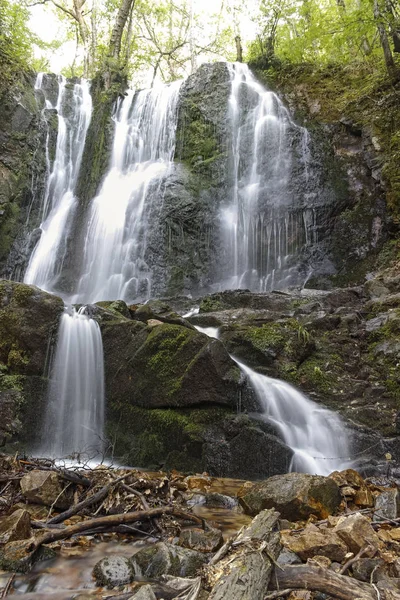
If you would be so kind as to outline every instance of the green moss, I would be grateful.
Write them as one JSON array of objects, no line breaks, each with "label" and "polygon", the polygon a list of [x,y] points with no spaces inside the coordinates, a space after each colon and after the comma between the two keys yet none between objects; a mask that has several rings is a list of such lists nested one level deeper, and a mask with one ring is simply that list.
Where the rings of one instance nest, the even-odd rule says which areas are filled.
[{"label": "green moss", "polygon": [[207,173],[209,165],[216,159],[221,157],[223,153],[220,148],[216,136],[214,126],[204,118],[198,106],[200,100],[185,98],[182,108],[181,121],[178,125],[177,132],[177,154],[180,160],[187,163],[193,172]]},{"label": "green moss", "polygon": [[202,460],[202,447],[205,431],[216,423],[221,422],[229,413],[228,409],[219,408],[205,409],[147,409],[130,406],[126,402],[122,405],[112,407],[112,414],[109,420],[108,431],[110,439],[116,439],[115,452],[119,459],[134,465],[149,468],[178,468],[188,472],[201,472],[204,467]]},{"label": "green moss", "polygon": [[217,297],[213,296],[207,296],[202,299],[199,310],[200,313],[217,312],[226,308],[225,304]]}]

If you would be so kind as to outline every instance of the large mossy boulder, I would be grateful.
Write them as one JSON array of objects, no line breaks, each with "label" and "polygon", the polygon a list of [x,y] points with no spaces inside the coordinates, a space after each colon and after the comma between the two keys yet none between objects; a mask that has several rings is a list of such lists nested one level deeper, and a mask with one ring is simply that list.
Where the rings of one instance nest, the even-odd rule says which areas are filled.
[{"label": "large mossy boulder", "polygon": [[339,507],[341,500],[340,489],[332,479],[324,477],[298,473],[287,473],[289,474],[275,476],[253,485],[250,489],[246,487],[243,494],[238,498],[246,513],[254,516],[264,509],[274,508],[281,514],[282,518],[294,521],[307,519],[312,515],[322,519],[334,513]]},{"label": "large mossy boulder", "polygon": [[43,375],[45,367],[49,341],[57,329],[60,317],[64,309],[63,301],[58,297],[47,293],[36,287],[3,279],[0,283],[0,361],[9,373],[25,375]]},{"label": "large mossy boulder", "polygon": [[43,412],[45,393],[47,388],[46,369],[52,345],[55,340],[59,322],[64,306],[62,300],[33,286],[7,280],[0,280],[0,444],[3,446],[17,439],[19,447],[26,443],[34,443],[34,435],[38,431]]},{"label": "large mossy boulder", "polygon": [[221,343],[185,326],[164,323],[154,326],[138,321],[120,320],[106,323],[102,326],[106,373],[107,396],[109,401],[150,408],[169,407],[183,407],[205,405],[226,405],[236,407],[240,371]]}]

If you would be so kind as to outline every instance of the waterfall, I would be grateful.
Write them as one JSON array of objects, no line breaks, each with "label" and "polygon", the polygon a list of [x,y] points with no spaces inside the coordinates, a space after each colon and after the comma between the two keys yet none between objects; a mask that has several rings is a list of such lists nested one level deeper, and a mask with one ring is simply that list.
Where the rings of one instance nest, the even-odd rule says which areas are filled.
[{"label": "waterfall", "polygon": [[56,284],[62,269],[66,247],[65,243],[69,233],[77,203],[74,193],[82,157],[87,131],[91,120],[92,104],[88,81],[68,85],[64,77],[60,76],[57,102],[54,106],[43,87],[44,77],[40,73],[36,81],[35,90],[43,93],[45,101],[45,110],[56,110],[58,117],[58,131],[54,162],[50,171],[49,132],[46,141],[46,159],[49,175],[41,208],[42,218],[40,238],[31,256],[24,279],[25,283],[33,284],[47,291],[57,293]]},{"label": "waterfall", "polygon": [[[102,341],[100,329],[96,321],[85,314],[85,306],[78,311],[66,307],[60,323],[54,361],[51,368],[48,399],[40,451],[57,458],[69,455],[83,454],[88,457],[98,456],[103,450],[104,394],[104,374]],[[65,243],[70,231],[77,203],[74,193],[79,173],[87,131],[91,120],[92,103],[88,81],[71,84],[61,75],[58,80],[58,95],[55,103],[46,85],[46,75],[41,73],[36,77],[35,92],[45,98],[41,116],[46,120],[47,111],[57,113],[58,123],[57,141],[53,163],[50,157],[50,130],[47,125],[45,154],[47,173],[47,182],[40,208],[42,218],[40,238],[32,254],[24,279],[26,283],[34,284],[50,292],[57,293],[57,282],[61,273],[66,247]]]},{"label": "waterfall", "polygon": [[[339,416],[330,410],[321,407],[309,399],[298,390],[284,381],[261,375],[231,356],[246,376],[250,384],[254,390],[263,410],[262,418],[276,429],[285,443],[293,450],[293,456],[290,467],[290,471],[301,472],[323,475],[329,475],[332,471],[345,469],[350,466],[348,441],[346,432]],[[214,338],[219,339],[219,328],[194,326],[198,331]],[[190,316],[197,313],[192,311],[186,314]]]},{"label": "waterfall", "polygon": [[283,381],[262,375],[236,360],[237,364],[246,375],[263,409],[263,418],[275,427],[285,442],[294,452],[290,469],[292,471],[323,475],[329,475],[332,471],[346,469],[349,465],[349,450],[346,432],[339,416],[330,410],[321,407],[309,399],[294,387]]},{"label": "waterfall", "polygon": [[51,369],[48,402],[40,451],[49,456],[59,458],[78,454],[93,458],[102,453],[104,443],[102,438],[104,417],[104,379],[102,338],[98,323],[85,314],[86,307],[82,307],[78,311],[66,309],[61,319],[55,356]]},{"label": "waterfall", "polygon": [[296,125],[280,100],[273,92],[265,90],[255,79],[246,65],[236,63],[230,66],[231,76],[231,94],[229,102],[229,115],[232,130],[231,167],[233,186],[230,200],[223,206],[220,214],[223,242],[228,258],[227,264],[223,269],[221,288],[225,289],[248,288],[254,291],[266,291],[283,288],[299,283],[299,274],[296,259],[302,247],[311,243],[316,224],[310,222],[293,187],[293,179],[302,180],[304,199],[306,195],[309,173],[309,135],[306,129]]},{"label": "waterfall", "polygon": [[161,206],[163,195],[163,187],[174,157],[177,114],[177,104],[181,82],[177,82],[170,85],[142,91],[136,94],[131,91],[119,105],[116,114],[116,125],[110,167],[99,193],[92,201],[84,251],[82,273],[78,286],[76,301],[83,300],[93,302],[100,300],[121,299],[128,301],[135,299],[149,299],[151,290],[151,265],[147,264],[145,258],[148,228],[152,225],[153,211]]}]

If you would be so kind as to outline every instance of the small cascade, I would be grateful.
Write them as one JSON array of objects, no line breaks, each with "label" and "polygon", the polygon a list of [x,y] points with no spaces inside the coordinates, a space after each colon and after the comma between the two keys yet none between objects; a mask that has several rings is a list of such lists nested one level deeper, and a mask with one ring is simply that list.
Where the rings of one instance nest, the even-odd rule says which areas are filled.
[{"label": "small cascade", "polygon": [[104,414],[104,377],[102,337],[98,323],[85,314],[86,307],[82,307],[78,311],[66,309],[61,319],[55,356],[51,369],[47,409],[40,451],[46,455],[57,458],[80,455],[89,458],[97,457],[102,454],[104,443],[103,436]]},{"label": "small cascade", "polygon": [[[235,62],[231,67],[231,94],[229,104],[229,112],[232,130],[231,167],[233,186],[231,198],[220,211],[222,235],[228,259],[222,276],[221,288],[226,289],[245,288],[260,292],[284,288],[299,283],[299,270],[296,260],[302,247],[312,243],[316,223],[310,223],[309,211],[303,209],[297,191],[301,180],[302,196],[306,198],[309,175],[309,135],[306,129],[296,125],[280,100],[273,92],[265,90],[255,79],[246,65]],[[297,182],[297,189],[292,186],[295,178]]]},{"label": "small cascade", "polygon": [[177,117],[177,104],[181,82],[177,82],[170,85],[142,91],[135,94],[132,90],[117,108],[114,141],[110,167],[98,196],[92,201],[84,251],[82,274],[78,286],[76,301],[83,300],[93,302],[100,300],[120,299],[127,300],[139,299],[144,300],[149,298],[151,289],[151,268],[145,261],[148,228],[162,202],[164,183],[172,164],[175,148],[175,136]]},{"label": "small cascade", "polygon": [[[343,423],[337,414],[320,406],[309,399],[298,390],[284,381],[274,379],[258,373],[231,356],[246,376],[250,384],[254,390],[263,410],[262,418],[276,429],[283,440],[294,452],[290,467],[290,471],[324,475],[328,475],[335,470],[341,470],[351,466],[347,436]],[[219,328],[194,326],[198,331],[214,338],[219,339]],[[192,316],[196,312],[190,311],[187,315]]]},{"label": "small cascade", "polygon": [[301,472],[323,475],[329,475],[332,471],[345,469],[350,466],[348,439],[343,423],[337,414],[314,403],[299,391],[287,383],[283,381],[262,375],[236,360],[237,364],[246,375],[258,398],[264,411],[263,418],[276,428],[285,442],[294,451],[290,471]]},{"label": "small cascade", "polygon": [[40,226],[41,236],[31,256],[24,279],[25,283],[33,284],[47,291],[56,292],[57,279],[61,272],[66,248],[65,243],[68,236],[77,202],[74,194],[85,142],[86,135],[90,122],[92,110],[92,103],[88,82],[75,83],[72,88],[68,86],[65,78],[60,76],[57,102],[54,106],[43,87],[44,78],[42,74],[38,74],[35,89],[43,93],[45,101],[44,110],[56,110],[58,117],[58,134],[54,162],[50,168],[49,145],[49,131],[46,140],[46,157],[48,173],[47,184],[41,208],[42,222]]}]

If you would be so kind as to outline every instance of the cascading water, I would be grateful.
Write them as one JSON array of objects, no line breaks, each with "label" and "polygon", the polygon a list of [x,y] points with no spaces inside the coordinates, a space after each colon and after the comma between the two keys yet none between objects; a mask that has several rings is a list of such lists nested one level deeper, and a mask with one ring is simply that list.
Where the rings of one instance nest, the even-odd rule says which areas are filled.
[{"label": "cascading water", "polygon": [[[25,283],[33,284],[47,291],[57,292],[56,284],[62,269],[66,247],[65,243],[69,233],[77,203],[74,192],[83,152],[86,135],[90,122],[92,110],[92,103],[88,82],[75,83],[72,88],[67,83],[64,77],[59,77],[59,92],[55,107],[43,88],[43,75],[39,74],[36,83],[36,90],[41,90],[45,98],[45,109],[56,109],[58,117],[58,131],[55,158],[49,175],[41,209],[42,215],[41,236],[31,256],[24,279]],[[49,147],[49,135],[47,135],[46,146],[46,156],[48,168],[50,170]]]},{"label": "cascading water", "polygon": [[102,453],[104,442],[102,438],[104,415],[104,378],[102,337],[98,323],[85,314],[86,307],[82,307],[79,311],[66,309],[61,319],[55,356],[51,371],[45,424],[40,451],[50,456],[59,458],[77,454],[92,458]]},{"label": "cascading water", "polygon": [[341,470],[349,466],[349,450],[346,431],[338,415],[327,409],[322,408],[310,400],[294,387],[283,381],[265,376],[258,373],[236,360],[241,370],[245,373],[259,400],[264,411],[264,418],[276,428],[285,442],[294,452],[290,469],[292,471],[323,475],[328,475],[335,470]]},{"label": "cascading water", "polygon": [[[342,470],[350,465],[348,440],[343,424],[337,414],[314,403],[294,387],[283,381],[271,378],[258,373],[231,356],[246,376],[255,392],[263,410],[262,418],[271,423],[281,436],[283,440],[293,451],[293,455],[290,471],[302,472],[323,475],[328,475],[335,470]],[[195,326],[198,331],[214,338],[219,339],[219,329],[215,327],[203,327]]]},{"label": "cascading water", "polygon": [[[47,406],[40,451],[57,458],[80,454],[91,458],[101,454],[103,447],[104,396],[104,374],[102,341],[100,329],[96,321],[87,316],[84,307],[77,311],[67,307],[60,323],[54,361],[51,367]],[[56,111],[58,116],[58,132],[54,161],[51,166],[49,146],[50,142],[49,128],[47,128],[46,145],[47,184],[41,204],[41,237],[32,254],[24,280],[51,292],[57,292],[57,281],[62,269],[66,241],[73,221],[77,200],[74,195],[87,132],[91,120],[92,104],[88,81],[69,85],[63,76],[58,79],[58,99],[54,105],[45,85],[45,76],[39,73],[34,89],[44,96],[43,116],[46,111]]]},{"label": "cascading water", "polygon": [[149,298],[151,289],[151,270],[145,259],[147,229],[153,206],[162,202],[164,184],[174,157],[177,114],[177,104],[181,82],[177,82],[170,85],[129,94],[119,106],[116,115],[116,127],[110,167],[98,196],[92,201],[84,251],[82,276],[79,282],[76,300],[94,301],[116,299],[128,300]]},{"label": "cascading water", "polygon": [[[265,90],[255,79],[246,65],[237,63],[231,65],[231,94],[229,104],[229,113],[232,130],[231,160],[232,164],[233,188],[231,200],[224,205],[221,212],[222,235],[228,259],[223,270],[221,287],[225,289],[248,288],[254,291],[266,291],[283,288],[299,283],[299,274],[296,259],[301,247],[315,240],[315,215],[312,210],[302,208],[292,185],[294,178],[302,181],[302,195],[306,198],[309,175],[309,136],[307,130],[295,124],[281,101],[273,92]],[[295,200],[297,209],[293,209]]]}]

